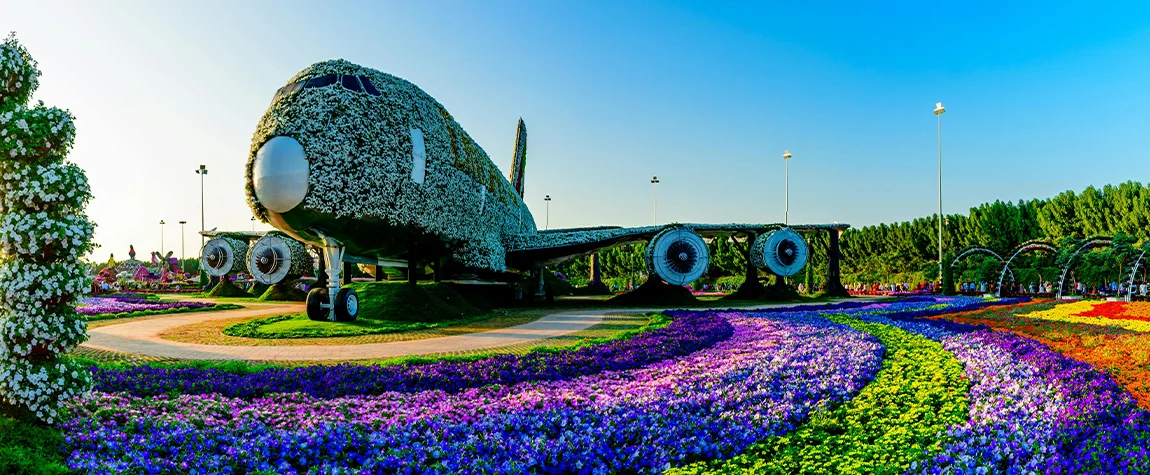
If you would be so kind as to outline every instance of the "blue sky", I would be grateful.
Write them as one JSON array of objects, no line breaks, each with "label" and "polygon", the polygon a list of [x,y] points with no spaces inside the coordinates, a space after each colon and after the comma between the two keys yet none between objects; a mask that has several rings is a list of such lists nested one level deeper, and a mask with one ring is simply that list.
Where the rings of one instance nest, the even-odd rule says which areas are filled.
[{"label": "blue sky", "polygon": [[[80,132],[71,158],[87,170],[96,196],[88,211],[98,226],[94,258],[123,257],[130,243],[142,253],[160,248],[160,221],[188,220],[187,254],[196,254],[199,213],[198,164],[208,165],[207,228],[251,229],[250,212],[244,202],[243,170],[252,131],[276,89],[309,63],[340,57],[409,79],[439,100],[504,171],[510,166],[516,118],[523,117],[529,129],[526,199],[542,228],[545,194],[552,195],[550,227],[650,224],[652,217],[651,175],[658,175],[660,222],[776,222],[784,217],[784,149],[791,149],[791,221],[866,225],[930,215],[937,207],[936,121],[930,110],[942,100],[945,212],[960,212],[986,201],[1052,196],[1066,190],[1150,177],[1150,2],[887,2],[868,7],[855,2],[594,2],[590,1],[330,2],[0,2],[0,31],[15,30],[45,71],[37,98],[74,112]],[[168,224],[164,249],[180,251],[178,225]]]}]

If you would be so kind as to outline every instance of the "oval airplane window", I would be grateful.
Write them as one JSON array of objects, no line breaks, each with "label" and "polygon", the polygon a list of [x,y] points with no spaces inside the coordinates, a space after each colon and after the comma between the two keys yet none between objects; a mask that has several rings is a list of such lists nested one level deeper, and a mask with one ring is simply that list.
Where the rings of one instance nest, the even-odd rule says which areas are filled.
[{"label": "oval airplane window", "polygon": [[410,132],[412,144],[412,166],[411,177],[413,181],[420,184],[424,183],[426,164],[426,152],[423,134],[421,130],[416,128],[411,128]]}]

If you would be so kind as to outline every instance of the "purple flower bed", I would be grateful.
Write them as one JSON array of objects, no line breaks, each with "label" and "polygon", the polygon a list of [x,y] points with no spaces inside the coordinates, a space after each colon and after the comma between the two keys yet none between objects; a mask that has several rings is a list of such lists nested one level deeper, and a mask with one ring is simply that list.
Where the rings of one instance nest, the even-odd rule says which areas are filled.
[{"label": "purple flower bed", "polygon": [[666,327],[641,334],[633,338],[566,351],[521,355],[498,355],[474,361],[445,361],[429,364],[386,366],[343,365],[282,368],[269,368],[253,373],[241,374],[215,369],[202,369],[193,367],[167,368],[142,365],[123,368],[92,368],[96,390],[104,392],[122,392],[139,396],[166,394],[218,394],[230,397],[251,398],[277,393],[302,393],[318,398],[327,399],[350,395],[379,394],[388,391],[410,392],[435,389],[450,392],[488,384],[512,384],[527,381],[558,381],[608,370],[622,370],[636,368],[655,362],[692,353],[730,337],[733,330],[725,318],[712,314],[698,314],[690,317],[677,319]]},{"label": "purple flower bed", "polygon": [[214,394],[149,397],[99,393],[73,407],[73,418],[65,427],[72,468],[99,473],[134,471],[234,473],[265,470],[281,473],[565,473],[658,473],[670,466],[701,459],[730,457],[760,439],[794,430],[816,406],[848,400],[870,381],[881,365],[882,346],[872,336],[819,318],[753,319],[709,313],[684,316],[676,321],[729,321],[730,337],[695,352],[640,367],[603,370],[597,373],[563,380],[536,380],[471,388],[455,393],[439,390],[347,396],[327,400],[296,393],[247,400]]},{"label": "purple flower bed", "polygon": [[[971,381],[969,422],[950,430],[948,435],[955,440],[912,468],[911,473],[949,474],[954,473],[1143,473],[1150,470],[1150,414],[1139,408],[1131,395],[1106,374],[1087,364],[1069,358],[1035,341],[1006,332],[941,320],[924,320],[919,317],[937,314],[937,309],[919,308],[913,302],[901,311],[885,315],[862,309],[850,315],[863,320],[895,326],[940,342],[962,362]],[[944,313],[978,309],[980,298],[958,297]],[[1021,299],[1003,299],[999,304],[1016,304]]]},{"label": "purple flower bed", "polygon": [[195,309],[216,306],[212,303],[179,301],[175,302],[164,302],[149,300],[144,297],[137,297],[133,295],[113,296],[89,297],[80,299],[80,304],[77,308],[77,312],[83,315],[92,316],[137,312],[142,311],[167,311],[177,309]]}]

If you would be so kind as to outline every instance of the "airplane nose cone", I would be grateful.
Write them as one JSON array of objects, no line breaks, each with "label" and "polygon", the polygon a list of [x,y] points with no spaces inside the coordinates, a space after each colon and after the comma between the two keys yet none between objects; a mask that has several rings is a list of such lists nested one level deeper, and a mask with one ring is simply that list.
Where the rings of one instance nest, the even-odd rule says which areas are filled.
[{"label": "airplane nose cone", "polygon": [[309,164],[301,144],[292,137],[280,136],[271,139],[258,150],[253,165],[253,186],[256,197],[264,207],[273,212],[282,213],[289,211],[301,203],[307,194],[309,183]]}]

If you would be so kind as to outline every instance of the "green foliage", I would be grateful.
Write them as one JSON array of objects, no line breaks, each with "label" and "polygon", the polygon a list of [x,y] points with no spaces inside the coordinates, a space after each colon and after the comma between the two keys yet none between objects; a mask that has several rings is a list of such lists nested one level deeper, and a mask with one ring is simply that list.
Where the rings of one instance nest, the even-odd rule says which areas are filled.
[{"label": "green foliage", "polygon": [[226,278],[222,278],[218,284],[205,295],[212,297],[252,297],[247,292],[238,286],[232,281]]},{"label": "green foliage", "polygon": [[203,307],[193,308],[187,307],[158,310],[144,310],[120,313],[110,313],[84,316],[86,321],[93,321],[126,318],[183,313],[190,313],[208,311],[215,311],[237,309],[245,308],[241,305],[225,303],[207,307]]},{"label": "green foliage", "polygon": [[0,415],[0,473],[7,475],[69,474],[74,473],[63,465],[65,455],[61,449],[64,443],[63,436],[55,429],[12,419]]},{"label": "green foliage", "polygon": [[269,339],[294,338],[342,337],[402,332],[470,323],[489,317],[450,284],[434,283],[411,285],[401,282],[364,282],[347,285],[357,291],[361,313],[355,322],[341,322],[311,321],[304,315],[282,315],[253,320],[224,327],[223,333],[231,336]]},{"label": "green foliage", "polygon": [[608,302],[617,305],[651,305],[684,306],[697,305],[699,301],[684,287],[670,285],[657,278],[651,278],[631,292],[611,298]]},{"label": "green foliage", "polygon": [[264,294],[271,286],[257,282],[252,285],[252,287],[247,291],[250,295],[258,298]]},{"label": "green foliage", "polygon": [[[1000,253],[1007,253],[1023,242],[1036,239],[1048,241],[1057,245],[1078,242],[1092,235],[1113,236],[1123,234],[1131,238],[1127,251],[1138,241],[1144,241],[1150,228],[1150,187],[1131,181],[1114,186],[1090,187],[1080,193],[1067,191],[1052,198],[1013,202],[996,201],[971,208],[967,215],[955,214],[947,216],[944,225],[944,249],[951,254],[970,245],[984,245]],[[907,282],[934,281],[937,273],[937,215],[905,222],[848,229],[843,233],[841,246],[844,257],[842,272],[844,283],[861,282]],[[1093,257],[1080,256],[1074,267],[1076,274],[1085,282],[1098,283],[1119,279],[1125,253],[1102,251],[1091,252]],[[1035,254],[1021,257],[1014,264],[1017,279],[1022,282],[1057,281],[1060,266],[1056,256]],[[956,268],[955,281],[997,281],[1001,265],[991,258],[976,256],[965,260]]]},{"label": "green foliage", "polygon": [[296,288],[288,282],[280,282],[271,286],[267,286],[263,293],[259,295],[258,301],[284,301],[301,302],[306,300],[306,293]]},{"label": "green foliage", "polygon": [[806,424],[790,434],[772,438],[751,447],[743,454],[726,461],[704,462],[664,472],[675,475],[711,473],[724,474],[760,473],[771,474],[901,474],[930,450],[938,450],[946,440],[944,435],[947,427],[964,422],[967,418],[969,381],[965,379],[963,365],[938,343],[890,326],[865,322],[841,316],[831,316],[831,320],[847,324],[877,336],[887,348],[880,373],[856,397],[837,407],[816,410]]}]

